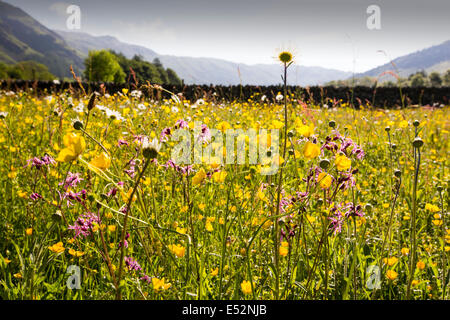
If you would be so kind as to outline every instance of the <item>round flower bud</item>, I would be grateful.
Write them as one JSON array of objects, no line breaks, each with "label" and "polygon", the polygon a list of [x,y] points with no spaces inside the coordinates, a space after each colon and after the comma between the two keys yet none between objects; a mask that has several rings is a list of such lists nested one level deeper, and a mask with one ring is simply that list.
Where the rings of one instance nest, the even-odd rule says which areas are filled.
[{"label": "round flower bud", "polygon": [[437,185],[437,190],[440,194],[443,190],[443,187],[439,185],[438,187]]},{"label": "round flower bud", "polygon": [[151,159],[155,159],[157,157],[158,153],[155,149],[147,148],[145,149],[143,149],[143,154],[145,158]]},{"label": "round flower bud", "polygon": [[337,123],[333,120],[329,121],[329,127],[334,128],[335,128],[336,124]]},{"label": "round flower bud", "polygon": [[145,158],[150,159],[155,159],[157,156],[161,147],[161,145],[155,137],[151,142],[149,142],[147,137],[145,137],[142,146],[143,154]]},{"label": "round flower bud", "polygon": [[397,146],[396,144],[392,144],[391,146],[393,150],[396,150]]},{"label": "round flower bud", "polygon": [[330,163],[331,162],[327,159],[322,159],[321,161],[320,159],[319,166],[323,169],[327,169],[329,167]]},{"label": "round flower bud", "polygon": [[388,125],[386,128],[385,126],[385,131],[388,132],[390,131],[390,127]]},{"label": "round flower bud", "polygon": [[372,206],[370,203],[368,203],[365,205],[365,209],[367,212],[371,212],[373,207]]},{"label": "round flower bud", "polygon": [[324,199],[320,198],[317,200],[317,203],[320,207],[323,203],[323,200]]},{"label": "round flower bud", "polygon": [[266,154],[269,158],[272,154],[271,150],[268,150]]},{"label": "round flower bud", "polygon": [[290,130],[287,135],[288,135],[289,138],[291,138],[295,135],[294,134],[292,130]]},{"label": "round flower bud", "polygon": [[56,212],[52,214],[52,219],[54,222],[58,222],[61,221],[62,217],[61,211],[59,210],[56,211]]},{"label": "round flower bud", "polygon": [[294,150],[292,149],[289,150],[289,155],[292,156],[294,155]]},{"label": "round flower bud", "polygon": [[402,177],[401,176],[401,171],[397,169],[394,171],[394,175],[398,178]]},{"label": "round flower bud", "polygon": [[75,120],[73,123],[73,128],[76,130],[81,130],[83,127],[83,123],[79,120]]},{"label": "round flower bud", "polygon": [[418,127],[420,124],[419,120],[414,120],[413,125],[416,127]]},{"label": "round flower bud", "polygon": [[423,141],[420,137],[416,137],[413,141],[413,143],[412,143],[415,148],[419,148],[423,146],[424,142]]}]

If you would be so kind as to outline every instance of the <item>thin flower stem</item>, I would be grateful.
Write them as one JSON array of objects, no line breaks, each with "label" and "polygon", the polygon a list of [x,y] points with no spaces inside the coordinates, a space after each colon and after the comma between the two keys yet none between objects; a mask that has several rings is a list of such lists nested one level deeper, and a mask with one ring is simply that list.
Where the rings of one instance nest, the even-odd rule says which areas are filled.
[{"label": "thin flower stem", "polygon": [[117,281],[118,286],[116,288],[116,299],[121,301],[121,281],[123,269],[123,264],[125,249],[125,245],[124,245],[126,233],[128,218],[131,210],[131,206],[133,199],[135,193],[139,185],[139,183],[151,160],[147,159],[142,170],[139,175],[127,203],[125,216],[121,239],[121,248],[119,265],[119,269]]},{"label": "thin flower stem", "polygon": [[411,253],[409,270],[410,274],[409,275],[410,277],[408,283],[407,289],[406,300],[410,300],[411,294],[411,285],[414,278],[416,263],[416,246],[417,248],[416,229],[417,202],[416,196],[417,198],[417,189],[419,170],[420,166],[421,154],[419,148],[415,148],[415,154],[417,153],[415,168],[414,180],[413,187],[413,205],[411,225],[412,234],[411,237],[412,238],[411,245]]}]

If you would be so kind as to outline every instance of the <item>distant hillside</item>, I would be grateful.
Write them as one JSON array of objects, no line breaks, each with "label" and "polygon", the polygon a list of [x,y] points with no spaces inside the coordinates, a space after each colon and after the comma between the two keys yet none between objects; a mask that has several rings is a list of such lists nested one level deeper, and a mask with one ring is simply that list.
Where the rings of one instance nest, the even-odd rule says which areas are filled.
[{"label": "distant hillside", "polygon": [[[450,40],[449,40],[441,44],[394,59],[393,61],[397,68],[401,77],[407,77],[410,75],[422,70],[426,71],[427,73],[435,71],[440,72],[445,72],[450,66]],[[366,76],[375,77],[386,71],[394,69],[391,63],[387,63],[383,65],[360,74],[356,74],[356,77],[362,77]]]},{"label": "distant hillside", "polygon": [[[224,60],[212,58],[202,58],[186,57],[167,55],[161,55],[147,48],[141,46],[133,45],[121,42],[114,37],[94,36],[84,33],[56,31],[74,48],[86,55],[89,50],[112,49],[117,52],[122,52],[126,57],[130,58],[137,53],[142,56],[144,60],[151,61],[157,56],[164,66],[172,69],[184,80],[186,84],[213,84],[234,85],[241,84],[264,85],[269,85],[281,83],[280,74],[281,67],[277,64],[269,65],[250,65],[240,64]],[[289,78],[290,84],[297,85],[309,85],[322,84],[332,80],[347,78],[352,73],[318,67],[293,66],[290,70]]]},{"label": "distant hillside", "polygon": [[80,53],[69,47],[62,37],[42,25],[22,10],[9,4],[0,1],[0,62],[13,63],[20,61],[31,60],[37,61],[49,67],[50,72],[60,77],[71,76],[69,67],[71,64],[78,73],[83,67],[83,61]]}]

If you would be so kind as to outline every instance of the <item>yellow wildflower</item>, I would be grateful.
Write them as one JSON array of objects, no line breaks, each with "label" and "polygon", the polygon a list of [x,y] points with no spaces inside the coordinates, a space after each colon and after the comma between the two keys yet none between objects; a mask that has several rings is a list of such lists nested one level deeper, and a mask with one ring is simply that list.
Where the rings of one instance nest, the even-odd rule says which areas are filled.
[{"label": "yellow wildflower", "polygon": [[337,168],[338,171],[343,171],[348,170],[351,166],[351,160],[344,155],[338,155],[335,160],[335,164]]},{"label": "yellow wildflower", "polygon": [[241,284],[241,289],[244,294],[246,294],[246,295],[251,293],[252,291],[251,287],[251,283],[248,281],[244,280]]},{"label": "yellow wildflower", "polygon": [[316,144],[312,143],[308,141],[305,145],[303,151],[303,153],[304,157],[310,160],[315,158],[319,156],[320,152],[320,147]]},{"label": "yellow wildflower", "polygon": [[86,145],[84,138],[80,136],[75,133],[69,133],[64,136],[63,141],[66,147],[60,151],[56,160],[60,162],[70,162],[76,159],[80,155],[85,151]]}]

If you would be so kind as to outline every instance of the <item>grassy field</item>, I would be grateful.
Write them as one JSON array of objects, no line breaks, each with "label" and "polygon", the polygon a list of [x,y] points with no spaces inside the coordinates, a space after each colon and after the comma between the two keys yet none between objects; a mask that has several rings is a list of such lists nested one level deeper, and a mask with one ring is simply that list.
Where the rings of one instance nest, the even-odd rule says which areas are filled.
[{"label": "grassy field", "polygon": [[[0,298],[5,299],[422,299],[450,299],[449,289],[445,287],[449,277],[450,234],[448,212],[448,159],[449,117],[448,108],[410,108],[398,110],[354,109],[350,106],[327,109],[302,103],[290,96],[286,100],[280,95],[278,102],[264,102],[258,94],[246,102],[185,101],[181,98],[153,101],[140,97],[138,92],[124,91],[95,97],[72,95],[68,91],[39,98],[31,92],[2,92],[0,96],[0,182],[2,193],[0,204]],[[221,142],[208,137],[208,129],[240,129],[278,129],[278,141],[258,134],[256,142],[241,134],[236,140],[247,141],[246,150],[257,144],[268,157],[257,163],[222,163],[220,155],[231,153]],[[172,137],[181,130],[205,146],[210,145],[220,152],[202,163],[182,164],[170,161],[177,143]],[[263,170],[274,163],[280,167],[273,175],[265,175]],[[279,157],[273,154],[267,149],[279,145]],[[200,133],[194,133],[196,121],[203,125]]]}]

